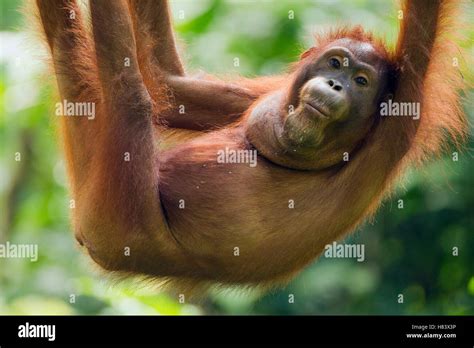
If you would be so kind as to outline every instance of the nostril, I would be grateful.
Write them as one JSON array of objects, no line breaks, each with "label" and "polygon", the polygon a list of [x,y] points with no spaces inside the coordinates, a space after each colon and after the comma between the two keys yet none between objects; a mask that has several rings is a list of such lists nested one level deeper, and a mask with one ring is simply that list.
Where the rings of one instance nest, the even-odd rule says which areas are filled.
[{"label": "nostril", "polygon": [[341,91],[342,90],[342,86],[338,85],[334,86],[333,89],[337,91]]},{"label": "nostril", "polygon": [[334,85],[334,81],[332,80],[328,80],[328,82],[326,82],[330,85],[329,86],[333,87]]}]

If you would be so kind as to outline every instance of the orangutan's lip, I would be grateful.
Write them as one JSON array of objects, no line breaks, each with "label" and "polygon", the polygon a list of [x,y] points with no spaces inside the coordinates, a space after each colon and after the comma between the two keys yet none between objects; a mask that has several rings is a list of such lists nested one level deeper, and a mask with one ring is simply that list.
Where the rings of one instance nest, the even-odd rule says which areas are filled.
[{"label": "orangutan's lip", "polygon": [[329,118],[329,116],[318,106],[313,103],[309,102],[305,102],[305,103],[304,107],[309,111],[314,114],[322,118]]}]

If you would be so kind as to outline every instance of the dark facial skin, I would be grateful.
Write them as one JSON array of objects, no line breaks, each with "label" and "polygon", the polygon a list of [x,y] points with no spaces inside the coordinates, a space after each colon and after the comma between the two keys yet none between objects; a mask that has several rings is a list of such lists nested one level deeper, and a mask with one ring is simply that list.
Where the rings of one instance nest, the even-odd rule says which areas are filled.
[{"label": "dark facial skin", "polygon": [[294,76],[294,80],[287,89],[278,91],[259,102],[252,111],[248,120],[247,136],[252,144],[267,158],[278,164],[297,169],[323,169],[343,161],[344,153],[350,153],[368,132],[374,121],[378,104],[386,87],[386,71],[384,62],[377,54],[371,44],[342,39],[334,42],[316,55],[310,55],[304,58]]}]

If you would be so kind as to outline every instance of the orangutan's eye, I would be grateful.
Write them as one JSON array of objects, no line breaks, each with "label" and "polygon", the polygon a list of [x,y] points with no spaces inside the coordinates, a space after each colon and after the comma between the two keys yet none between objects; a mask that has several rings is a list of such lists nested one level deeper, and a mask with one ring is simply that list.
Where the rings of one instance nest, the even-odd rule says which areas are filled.
[{"label": "orangutan's eye", "polygon": [[335,57],[331,57],[328,62],[329,66],[335,69],[340,69],[341,65],[341,63],[339,59]]},{"label": "orangutan's eye", "polygon": [[364,77],[363,76],[359,76],[355,78],[355,81],[358,85],[365,86],[368,84],[368,80]]}]

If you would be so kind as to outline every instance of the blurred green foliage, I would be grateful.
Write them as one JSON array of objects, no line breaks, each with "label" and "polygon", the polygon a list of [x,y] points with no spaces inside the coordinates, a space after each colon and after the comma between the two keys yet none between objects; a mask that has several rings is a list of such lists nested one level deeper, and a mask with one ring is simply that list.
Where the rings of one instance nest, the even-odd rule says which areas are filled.
[{"label": "blurred green foliage", "polygon": [[[358,229],[347,241],[365,244],[366,262],[321,258],[296,278],[288,287],[262,296],[253,292],[219,292],[196,304],[180,304],[176,298],[131,281],[116,284],[107,280],[75,246],[69,224],[69,199],[62,155],[58,149],[52,109],[55,83],[45,66],[45,52],[35,48],[35,39],[25,35],[18,8],[20,0],[2,0],[0,4],[1,13],[0,130],[1,147],[0,168],[0,209],[2,213],[0,242],[38,243],[40,254],[38,262],[0,258],[0,314],[179,314],[223,313],[236,314],[474,314],[474,168],[472,139],[456,163],[448,156],[427,166],[424,171],[409,172],[403,186],[387,200],[374,219]],[[313,41],[312,33],[342,23],[361,24],[393,43],[397,34],[396,7],[391,1],[275,1],[258,2],[246,1],[176,1],[172,3],[176,28],[185,47],[184,55],[191,70],[203,69],[212,73],[253,75],[278,73]],[[473,120],[472,91],[467,91],[465,109]],[[472,43],[467,52],[473,52],[474,30],[467,28],[465,33]],[[404,303],[398,303],[398,294],[404,294]],[[405,201],[403,209],[398,208],[398,199]],[[453,256],[453,248],[459,248],[459,256]],[[21,161],[15,161],[16,152],[21,153]],[[240,65],[234,66],[236,56]],[[465,75],[472,80],[472,72]],[[294,303],[288,299],[294,294]]]}]

